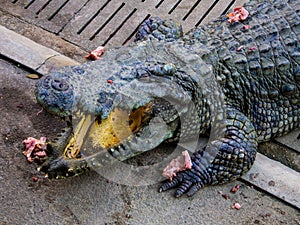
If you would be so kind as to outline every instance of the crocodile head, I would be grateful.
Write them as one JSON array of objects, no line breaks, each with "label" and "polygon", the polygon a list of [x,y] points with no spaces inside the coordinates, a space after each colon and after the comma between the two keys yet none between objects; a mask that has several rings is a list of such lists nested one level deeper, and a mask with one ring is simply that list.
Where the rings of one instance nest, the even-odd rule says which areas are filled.
[{"label": "crocodile head", "polygon": [[[144,127],[149,125],[149,121],[158,114],[168,124],[178,120],[178,116],[189,112],[189,105],[197,95],[196,90],[198,86],[192,75],[184,71],[184,67],[175,64],[178,59],[173,57],[170,53],[172,46],[163,45],[160,50],[158,46],[149,48],[148,44],[141,43],[133,48],[129,46],[111,50],[105,54],[99,61],[72,67],[65,67],[46,76],[38,83],[36,91],[37,101],[48,111],[62,117],[71,116],[73,121],[77,121],[73,128],[72,138],[62,135],[58,139],[62,144],[52,144],[52,155],[73,159],[80,157],[80,148],[87,134],[93,137],[93,145],[105,149],[120,145],[125,139],[134,134]],[[185,61],[180,63],[184,65]]]}]

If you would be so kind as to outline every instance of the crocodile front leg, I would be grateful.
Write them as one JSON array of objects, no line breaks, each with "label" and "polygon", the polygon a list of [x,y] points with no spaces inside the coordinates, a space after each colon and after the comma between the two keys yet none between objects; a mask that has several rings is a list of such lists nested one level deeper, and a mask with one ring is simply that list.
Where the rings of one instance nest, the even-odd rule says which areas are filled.
[{"label": "crocodile front leg", "polygon": [[[168,181],[162,185],[159,191],[161,192],[176,187],[178,187],[175,193],[175,197],[181,197],[185,192],[189,196],[193,195],[196,191],[209,184],[220,184],[228,182],[241,176],[251,168],[255,158],[257,146],[257,136],[254,127],[250,121],[249,118],[234,108],[228,107],[226,114],[227,115],[226,122],[226,129],[224,137],[210,142],[204,149],[194,153],[191,158],[192,162],[192,168],[178,173],[176,177],[174,177],[172,181]],[[209,154],[214,152],[217,151],[217,154],[213,161],[207,166],[205,166],[208,158],[207,153]]]},{"label": "crocodile front leg", "polygon": [[154,38],[158,40],[164,40],[169,42],[172,41],[177,40],[183,36],[183,33],[182,26],[178,24],[171,20],[163,20],[158,17],[150,17],[150,18],[144,21],[140,26],[137,32],[136,36],[135,41],[140,41],[145,40],[150,37]]}]

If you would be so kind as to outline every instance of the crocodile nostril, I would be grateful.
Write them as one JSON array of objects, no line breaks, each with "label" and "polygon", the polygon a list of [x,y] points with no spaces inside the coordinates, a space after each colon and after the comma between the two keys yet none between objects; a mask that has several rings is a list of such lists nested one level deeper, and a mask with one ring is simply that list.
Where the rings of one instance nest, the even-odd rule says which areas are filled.
[{"label": "crocodile nostril", "polygon": [[69,86],[68,85],[64,80],[60,80],[56,79],[52,81],[52,87],[56,90],[60,91],[64,91],[68,89]]}]

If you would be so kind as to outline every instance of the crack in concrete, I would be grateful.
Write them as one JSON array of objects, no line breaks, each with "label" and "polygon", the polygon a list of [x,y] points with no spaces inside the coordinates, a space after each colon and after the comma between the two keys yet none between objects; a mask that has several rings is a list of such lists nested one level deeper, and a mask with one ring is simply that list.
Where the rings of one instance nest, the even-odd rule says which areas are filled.
[{"label": "crack in concrete", "polygon": [[48,57],[40,64],[39,64],[37,68],[34,69],[37,71],[39,71],[40,68],[47,63],[47,61],[53,58],[62,55],[60,54],[55,54],[53,55]]}]

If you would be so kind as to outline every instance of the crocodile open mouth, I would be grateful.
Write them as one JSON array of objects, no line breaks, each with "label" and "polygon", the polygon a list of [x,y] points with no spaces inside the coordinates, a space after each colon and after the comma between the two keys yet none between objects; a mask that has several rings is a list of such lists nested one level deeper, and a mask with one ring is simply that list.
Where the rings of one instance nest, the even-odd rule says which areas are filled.
[{"label": "crocodile open mouth", "polygon": [[[74,125],[73,131],[73,136],[69,140],[63,152],[64,157],[70,159],[80,158],[82,153],[81,149],[86,145],[86,142],[92,142],[87,144],[91,146],[99,151],[99,149],[105,149],[113,147],[121,143],[125,139],[130,137],[134,133],[138,131],[147,121],[150,117],[152,103],[149,103],[144,106],[138,108],[138,109],[129,112],[119,109],[114,109],[109,115],[107,119],[101,120],[94,116],[90,115],[85,115],[81,116],[79,122]],[[85,149],[85,155],[89,151]],[[88,154],[92,154],[91,152]]]}]

